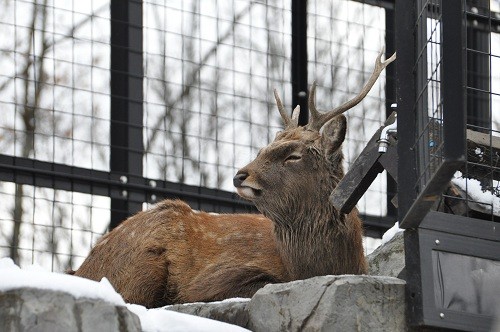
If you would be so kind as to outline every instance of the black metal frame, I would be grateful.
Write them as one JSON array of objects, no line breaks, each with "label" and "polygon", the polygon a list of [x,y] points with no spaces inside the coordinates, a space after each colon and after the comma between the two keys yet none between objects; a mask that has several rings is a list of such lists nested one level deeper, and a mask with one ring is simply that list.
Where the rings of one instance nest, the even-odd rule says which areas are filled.
[{"label": "black metal frame", "polygon": [[[465,126],[466,122],[465,83],[465,57],[462,39],[465,34],[463,20],[463,6],[443,0],[441,9],[442,17],[442,88],[443,110],[443,160],[433,175],[432,179],[421,188],[417,187],[416,173],[404,181],[399,181],[400,204],[399,215],[401,228],[416,228],[436,201],[455,172],[466,160],[465,152],[466,143]],[[416,154],[425,152],[415,150],[414,142],[416,131],[414,124],[428,121],[422,121],[423,117],[427,118],[427,113],[415,109],[415,80],[420,81],[426,78],[419,78],[415,76],[415,53],[403,61],[398,68],[398,75],[404,76],[398,78],[402,84],[399,88],[401,101],[401,107],[398,102],[399,125],[398,133],[400,133],[398,151],[400,160],[399,169],[400,174],[416,169]],[[408,49],[414,53],[414,46],[418,41],[409,37],[408,31],[415,38],[425,41],[427,36],[421,36],[417,34],[426,31],[425,27],[419,27],[418,32],[409,27],[407,22],[400,22],[405,26],[397,31],[400,36],[398,50],[408,55]],[[407,4],[413,8],[412,14],[416,11],[415,4]],[[412,16],[409,21],[414,23],[414,16]],[[403,79],[409,81],[403,83]],[[405,37],[409,40],[404,41]]]},{"label": "black metal frame", "polygon": [[415,18],[427,9],[418,9],[415,1],[397,0],[396,5],[396,33],[398,57],[397,67],[398,109],[398,172],[406,174],[398,183],[398,213],[401,227],[405,228],[405,250],[407,310],[409,323],[414,326],[423,326],[462,330],[490,331],[494,319],[487,315],[447,309],[436,300],[439,287],[439,269],[436,265],[436,254],[443,253],[500,261],[500,237],[494,230],[494,222],[438,212],[429,212],[456,170],[465,164],[467,147],[466,125],[476,125],[471,121],[481,121],[482,116],[473,119],[467,118],[467,107],[476,107],[466,92],[467,71],[482,65],[467,58],[464,39],[473,31],[464,29],[471,13],[464,11],[464,1],[457,2],[442,0],[440,5],[433,4],[429,15],[440,13],[442,37],[441,41],[442,59],[441,91],[443,110],[443,155],[442,162],[435,170],[430,180],[424,183],[417,178],[420,154],[426,152],[417,150],[421,147],[415,144],[419,123],[426,123],[427,111],[427,101],[417,105],[418,92],[421,84],[426,84],[426,60],[422,64],[423,68],[417,64],[417,52],[422,49],[421,44],[427,42],[425,20],[415,25]]},{"label": "black metal frame", "polygon": [[415,53],[414,48],[416,44],[416,37],[414,29],[414,18],[416,14],[416,3],[412,0],[397,0],[395,10],[397,14],[395,18],[396,24],[396,46],[398,58],[396,62],[396,76],[398,119],[398,172],[404,172],[406,179],[398,181],[398,214],[399,218],[406,215],[416,197],[417,193],[413,184],[417,181],[415,168],[416,164],[415,155],[413,149],[413,143],[415,135],[415,124],[416,122],[414,104],[416,95],[415,76]]}]

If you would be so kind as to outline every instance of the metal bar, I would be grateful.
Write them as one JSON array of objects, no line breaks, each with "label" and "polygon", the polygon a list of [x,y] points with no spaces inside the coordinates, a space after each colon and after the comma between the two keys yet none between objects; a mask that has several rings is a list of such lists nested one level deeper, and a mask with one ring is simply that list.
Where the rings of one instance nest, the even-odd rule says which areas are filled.
[{"label": "metal bar", "polygon": [[[136,177],[139,182],[143,171],[142,159],[144,151],[142,126],[143,116],[143,60],[142,1],[132,0],[112,0],[110,5],[111,27],[111,61],[110,65],[111,71],[111,117],[110,138],[111,142],[110,163],[111,172],[127,177],[127,182],[133,182]],[[142,205],[134,200],[128,193],[120,198],[111,198],[111,219],[110,228],[116,227],[125,218],[141,209]]]},{"label": "metal bar", "polygon": [[[125,183],[121,181],[119,175],[108,172],[93,170],[65,165],[39,161],[27,158],[9,156],[0,154],[0,181],[4,181],[49,188],[56,190],[63,190],[105,196],[113,198],[120,198],[124,190],[130,193],[134,193],[135,202],[142,206],[143,201],[153,203],[163,198],[172,198],[184,200],[193,208],[209,212],[242,213],[258,212],[253,204],[247,201],[243,201],[237,194],[226,191],[187,185],[154,179],[144,178]],[[388,217],[380,217],[360,214],[360,218],[363,220],[367,235],[374,237],[381,237],[385,231],[394,225],[395,220]]]},{"label": "metal bar", "polygon": [[464,43],[463,39],[466,35],[462,1],[458,2],[442,1],[442,29],[443,33],[442,40],[442,87],[443,109],[443,120],[444,158],[448,161],[466,161],[466,137],[465,133],[466,127],[466,96],[464,88],[465,84],[465,71],[466,65],[464,59]]},{"label": "metal bar", "polygon": [[433,230],[441,232],[488,240],[493,241],[500,242],[500,232],[497,231],[497,225],[490,221],[472,218],[463,216],[446,214],[441,212],[430,211],[422,221],[420,228]]},{"label": "metal bar", "polygon": [[[379,161],[382,155],[378,150],[379,145],[378,142],[383,128],[395,122],[395,114],[392,114],[378,130],[376,131],[363,150],[352,164],[349,170],[338,184],[331,194],[329,200],[337,209],[344,213],[349,213],[355,206],[375,179],[384,169]],[[386,153],[395,152],[390,155],[396,155],[395,151],[396,147],[390,146]],[[397,158],[393,158],[393,162],[397,163]],[[397,217],[393,215],[394,219]]]},{"label": "metal bar", "polygon": [[[395,0],[395,31],[396,47],[398,58],[396,62],[396,80],[398,112],[398,174],[406,174],[398,177],[398,220],[401,221],[407,214],[417,195],[415,185],[417,179],[416,172],[416,158],[413,146],[415,138],[416,120],[415,111],[416,89],[416,75],[414,66],[416,62],[416,40],[417,28],[415,22],[417,11],[417,3],[411,0]],[[421,275],[418,236],[418,231],[414,229],[407,229],[404,233],[404,242],[405,252],[410,254],[405,255],[406,276],[407,284],[405,290],[407,301],[408,322],[413,325],[420,325],[422,321]]]},{"label": "metal bar", "polygon": [[[396,48],[395,37],[395,19],[394,2],[392,8],[385,8],[385,29],[386,59],[393,54]],[[385,89],[386,99],[386,118],[388,118],[393,112],[391,105],[396,102],[396,87],[395,83],[396,65],[391,65],[386,68],[386,85]],[[391,202],[393,198],[397,193],[397,182],[391,176],[387,176],[386,195],[386,199],[387,215],[397,217],[397,209]]]},{"label": "metal bar", "polygon": [[407,283],[405,290],[406,298],[407,316],[407,320],[410,326],[419,326],[423,325],[423,312],[422,305],[423,307],[422,291],[420,254],[419,231],[418,229],[406,229],[404,232],[404,247],[405,253],[411,253],[409,254],[405,254],[405,261],[406,277],[405,279]]},{"label": "metal bar", "polygon": [[[483,17],[482,19],[477,8],[489,8],[489,0],[477,0],[473,2],[478,15],[471,15],[467,14],[466,43],[465,47],[467,52],[466,59],[467,67],[467,89],[467,107],[467,124],[473,126],[477,130],[488,130],[491,128],[490,109],[490,80],[491,76],[490,59],[490,37],[491,33],[489,23],[492,22]],[[479,27],[479,21],[487,21],[482,24],[483,28]]]},{"label": "metal bar", "polygon": [[292,18],[292,32],[291,69],[292,91],[292,106],[300,105],[301,111],[299,117],[299,125],[304,125],[308,123],[308,109],[307,105],[308,85],[308,74],[307,69],[308,65],[307,44],[307,0],[292,0],[291,6]]},{"label": "metal bar", "polygon": [[414,1],[410,0],[397,0],[395,4],[396,15],[395,16],[396,48],[398,56],[396,63],[396,78],[398,113],[398,174],[405,174],[405,176],[398,180],[398,220],[402,220],[411,206],[417,195],[414,185],[417,179],[415,167],[416,163],[414,150],[413,146],[415,138],[415,93],[416,89],[415,84],[415,73],[414,69],[415,59],[416,32],[414,23],[416,10]]},{"label": "metal bar", "polygon": [[[142,178],[124,183],[118,174],[113,173],[39,161],[25,158],[0,155],[0,181],[6,181],[55,189],[68,190],[89,194],[108,196],[112,198],[119,198],[124,190],[130,193],[135,192],[140,199],[135,200],[139,204],[149,201],[156,201],[161,197],[178,198],[190,202],[199,202],[199,204],[190,204],[194,209],[199,208],[201,202],[209,202],[213,208],[208,211],[217,212],[221,210],[235,212],[247,212],[256,210],[252,204],[241,200],[236,194],[221,190],[203,188],[154,179]],[[156,195],[157,199],[151,199],[151,195]]]},{"label": "metal bar", "polygon": [[391,10],[393,10],[395,7],[395,0],[354,0],[352,1],[360,2],[364,4],[370,5],[386,9]]},{"label": "metal bar", "polygon": [[400,228],[418,228],[422,220],[427,214],[435,203],[439,198],[450,181],[455,171],[459,169],[462,164],[462,161],[444,161],[435,172],[432,178],[421,191],[403,219],[400,222]]}]

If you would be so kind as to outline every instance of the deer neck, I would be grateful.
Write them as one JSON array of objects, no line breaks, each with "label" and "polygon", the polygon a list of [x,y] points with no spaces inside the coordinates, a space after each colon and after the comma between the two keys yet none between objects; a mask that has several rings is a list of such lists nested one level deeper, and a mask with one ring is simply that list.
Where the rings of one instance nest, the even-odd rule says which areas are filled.
[{"label": "deer neck", "polygon": [[343,260],[338,255],[340,247],[344,246],[342,242],[345,242],[345,216],[332,209],[319,209],[323,211],[313,210],[305,211],[285,220],[275,220],[275,234],[280,254],[285,265],[292,279],[303,279],[320,275],[334,274],[341,269],[339,262]]},{"label": "deer neck", "polygon": [[[339,212],[329,202],[329,196],[343,175],[337,171],[336,176],[332,176],[324,182],[318,184],[318,190],[313,194],[289,199],[284,209],[268,216],[274,222],[276,239],[279,252],[292,280],[301,279],[322,275],[345,273],[359,274],[365,272],[365,265],[362,241],[362,228],[355,210],[350,216]],[[358,261],[352,259],[353,253],[357,253]]]}]

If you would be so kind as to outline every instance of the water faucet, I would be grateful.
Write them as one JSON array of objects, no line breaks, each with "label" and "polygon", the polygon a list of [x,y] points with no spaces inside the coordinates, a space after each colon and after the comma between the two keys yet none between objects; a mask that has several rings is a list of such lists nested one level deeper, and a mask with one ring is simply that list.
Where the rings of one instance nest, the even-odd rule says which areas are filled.
[{"label": "water faucet", "polygon": [[[391,124],[383,128],[381,132],[379,140],[377,141],[379,145],[378,150],[379,153],[383,153],[387,152],[387,149],[390,143],[388,138],[390,134],[397,133],[397,113],[396,116],[394,123]],[[392,103],[391,108],[396,108],[398,104],[393,104]]]}]

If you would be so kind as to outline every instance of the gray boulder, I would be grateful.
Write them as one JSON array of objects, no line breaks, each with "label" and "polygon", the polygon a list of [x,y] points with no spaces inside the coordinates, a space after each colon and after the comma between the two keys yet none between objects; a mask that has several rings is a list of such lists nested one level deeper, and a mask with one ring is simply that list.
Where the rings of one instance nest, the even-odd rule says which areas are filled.
[{"label": "gray boulder", "polygon": [[404,281],[396,278],[388,277],[360,276],[324,276],[281,284],[267,285],[256,293],[248,306],[249,316],[249,328],[253,331],[398,331],[406,331],[405,312]]},{"label": "gray boulder", "polygon": [[170,310],[216,320],[227,323],[237,325],[243,327],[248,327],[248,312],[247,307],[249,303],[250,299],[240,299],[242,300],[236,300],[219,302],[203,303],[180,304],[167,306],[163,309]]},{"label": "gray boulder", "polygon": [[390,276],[405,279],[404,272],[405,263],[404,246],[404,232],[399,232],[389,241],[375,250],[369,255],[367,257],[369,268],[368,274],[380,276]]},{"label": "gray boulder", "polygon": [[141,331],[140,319],[123,306],[116,306],[102,300],[88,299],[78,299],[67,293],[57,291],[27,288],[18,289],[0,292],[0,319],[2,331],[9,332],[25,331],[56,332],[79,331],[83,332],[106,331],[115,331],[126,332]]}]

